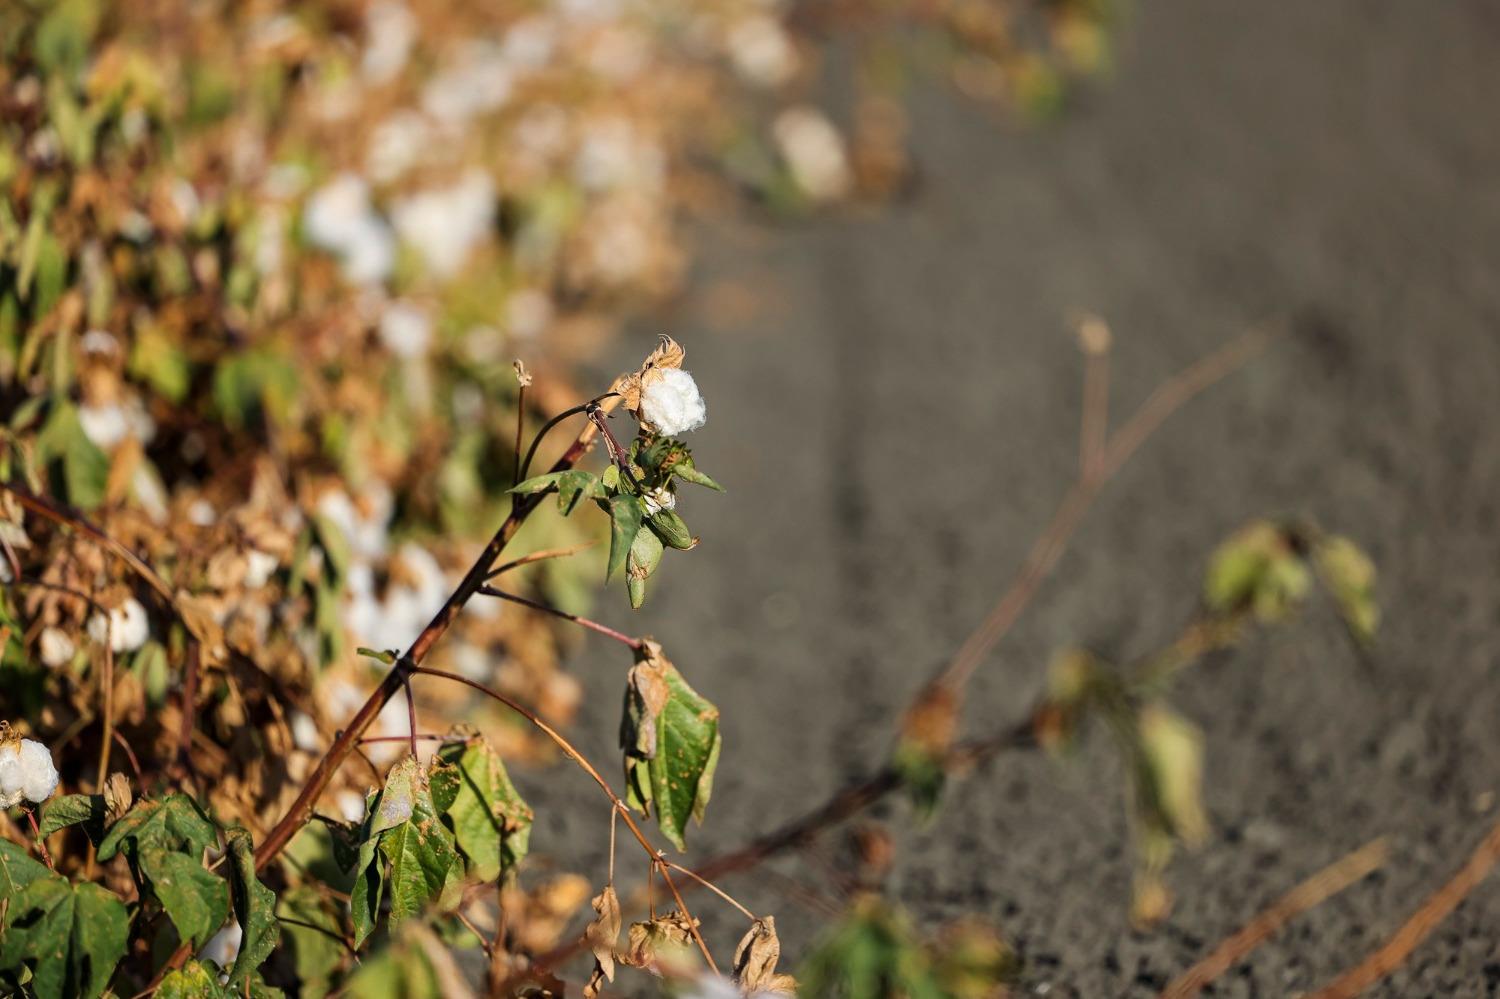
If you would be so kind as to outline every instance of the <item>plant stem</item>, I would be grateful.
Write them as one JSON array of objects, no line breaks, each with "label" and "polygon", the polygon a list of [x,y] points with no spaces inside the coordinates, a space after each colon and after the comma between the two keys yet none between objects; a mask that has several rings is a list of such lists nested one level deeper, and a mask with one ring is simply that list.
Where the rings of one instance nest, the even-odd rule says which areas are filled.
[{"label": "plant stem", "polygon": [[[320,760],[293,804],[267,835],[256,851],[256,870],[261,871],[275,858],[311,815],[316,801],[379,712],[447,630],[470,598],[480,589],[489,570],[526,518],[540,503],[541,496],[516,496],[510,513],[442,608],[392,668]],[[554,472],[568,470],[582,457],[592,443],[595,432],[593,425],[587,423],[553,467]],[[606,407],[616,404],[617,395],[605,402]]]},{"label": "plant stem", "polygon": [[487,582],[522,566],[540,561],[571,556],[594,546],[595,542],[591,541],[566,547],[541,550],[504,563],[490,571],[485,578]]},{"label": "plant stem", "polygon": [[513,602],[567,620],[626,645],[634,650],[642,649],[643,641],[595,621],[517,595],[504,592],[485,585],[478,592],[483,595]]},{"label": "plant stem", "polygon": [[35,815],[35,806],[28,804],[24,810],[34,837],[35,842],[41,856],[49,870],[56,873],[53,861],[41,835]]}]

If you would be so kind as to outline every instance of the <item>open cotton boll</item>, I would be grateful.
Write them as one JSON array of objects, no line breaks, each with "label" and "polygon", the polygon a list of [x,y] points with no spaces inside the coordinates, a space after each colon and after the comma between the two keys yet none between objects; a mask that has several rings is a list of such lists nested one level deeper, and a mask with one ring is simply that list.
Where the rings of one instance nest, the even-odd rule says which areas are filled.
[{"label": "open cotton boll", "polygon": [[798,185],[807,195],[816,200],[833,200],[846,194],[851,184],[851,175],[843,141],[835,127],[818,111],[809,107],[795,107],[782,111],[773,124],[773,133],[780,151]]},{"label": "open cotton boll", "polygon": [[706,423],[706,405],[692,376],[685,370],[678,368],[656,368],[647,372],[642,381],[639,415],[641,422],[661,433],[672,436],[698,429]]},{"label": "open cotton boll", "polygon": [[227,969],[233,964],[239,952],[243,938],[243,931],[238,921],[231,921],[204,945],[198,956],[202,960],[211,961],[221,969]]},{"label": "open cotton boll", "polygon": [[496,198],[493,182],[489,176],[477,170],[471,170],[451,187],[421,191],[399,200],[392,205],[392,218],[401,239],[418,251],[430,271],[440,279],[451,278],[462,268],[475,248],[487,237],[494,217]]},{"label": "open cotton boll", "polygon": [[99,613],[95,613],[88,622],[88,632],[91,639],[100,645],[109,642],[114,652],[119,653],[133,652],[141,647],[149,637],[149,621],[144,608],[134,597],[126,599],[121,606],[110,611],[107,618]]},{"label": "open cotton boll", "polygon": [[278,560],[276,556],[257,549],[250,549],[247,553],[247,566],[244,581],[247,588],[258,589],[264,586],[269,580],[278,567]]},{"label": "open cotton boll", "polygon": [[0,744],[0,809],[10,808],[20,803],[24,798],[25,774],[19,757],[19,742]]},{"label": "open cotton boll", "polygon": [[392,353],[401,358],[409,360],[423,356],[427,352],[432,336],[432,321],[425,309],[408,301],[400,300],[389,304],[382,313],[378,328],[381,341]]},{"label": "open cotton boll", "polygon": [[42,743],[29,739],[9,738],[0,742],[0,808],[9,808],[24,800],[36,803],[46,801],[55,791],[60,779],[50,753]]},{"label": "open cotton boll", "polygon": [[59,776],[50,752],[45,745],[34,740],[22,739],[20,743],[18,756],[23,779],[22,792],[26,799],[35,803],[41,803],[51,797],[59,784]]},{"label": "open cotton boll", "polygon": [[68,634],[59,628],[47,627],[40,633],[38,644],[40,657],[43,663],[51,668],[59,668],[70,662],[76,653],[76,643]]}]

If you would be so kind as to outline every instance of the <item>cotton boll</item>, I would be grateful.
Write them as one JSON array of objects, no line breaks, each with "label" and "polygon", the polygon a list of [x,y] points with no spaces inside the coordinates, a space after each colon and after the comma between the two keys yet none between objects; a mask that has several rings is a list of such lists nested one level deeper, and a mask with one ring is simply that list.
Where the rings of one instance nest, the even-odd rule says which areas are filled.
[{"label": "cotton boll", "polygon": [[422,104],[424,111],[442,123],[455,127],[482,113],[498,109],[509,99],[513,86],[514,74],[511,64],[501,49],[492,43],[472,40],[443,62],[446,68],[431,79],[423,89]]},{"label": "cotton boll", "polygon": [[720,976],[706,974],[693,983],[684,991],[679,994],[679,999],[741,999],[740,989],[730,981]]},{"label": "cotton boll", "polygon": [[28,739],[22,739],[19,746],[18,758],[23,780],[22,791],[24,797],[34,803],[44,802],[54,794],[60,779],[50,752],[42,743]]},{"label": "cotton boll", "polygon": [[508,328],[515,336],[528,339],[536,337],[546,330],[553,318],[554,308],[551,298],[540,290],[527,288],[516,291],[506,299],[505,311]]},{"label": "cotton boll", "polygon": [[796,51],[781,24],[772,17],[762,14],[745,18],[731,28],[727,40],[730,57],[737,72],[749,83],[763,87],[776,87],[788,81],[796,70]]},{"label": "cotton boll", "polygon": [[795,107],[782,112],[773,123],[773,132],[779,148],[797,183],[810,197],[819,200],[832,200],[845,194],[852,182],[843,142],[836,129],[820,112],[808,107]]},{"label": "cotton boll", "polygon": [[381,341],[395,356],[408,360],[419,358],[427,353],[432,334],[432,321],[426,310],[410,302],[404,300],[390,303],[382,313],[378,329]]},{"label": "cotton boll", "polygon": [[85,436],[100,449],[110,451],[119,444],[129,435],[131,426],[123,406],[116,403],[96,406],[86,405],[79,407],[78,414],[79,422]]},{"label": "cotton boll", "polygon": [[303,229],[309,241],[323,249],[341,251],[359,231],[360,226],[370,209],[368,186],[358,175],[346,172],[339,175],[312,193],[305,204],[303,214]]},{"label": "cotton boll", "polygon": [[393,205],[392,217],[400,238],[419,252],[430,271],[440,279],[450,278],[460,270],[476,246],[488,235],[493,220],[496,204],[493,182],[487,174],[472,170],[452,187],[425,191],[403,198]]},{"label": "cotton boll", "polygon": [[243,938],[242,928],[237,921],[231,921],[204,945],[198,956],[202,960],[211,961],[221,969],[227,969],[233,964],[239,952]]},{"label": "cotton boll", "polygon": [[396,179],[420,161],[430,139],[430,129],[425,118],[416,112],[407,110],[398,112],[383,121],[372,133],[366,156],[367,170],[376,181],[388,182]]},{"label": "cotton boll", "polygon": [[20,742],[0,742],[0,809],[10,808],[23,800],[26,781],[26,774],[20,758]]},{"label": "cotton boll", "polygon": [[502,53],[508,63],[517,70],[530,72],[542,69],[551,60],[556,49],[558,32],[556,23],[551,19],[541,16],[531,16],[518,21],[507,30],[502,45]]},{"label": "cotton boll", "polygon": [[642,423],[663,434],[674,436],[700,428],[706,423],[706,405],[693,378],[687,371],[677,368],[657,368],[647,372],[643,379],[639,415]]},{"label": "cotton boll", "polygon": [[41,632],[38,642],[39,652],[42,662],[50,668],[59,668],[71,662],[76,653],[76,643],[67,633],[58,628],[48,627]]},{"label": "cotton boll", "polygon": [[322,741],[315,722],[310,716],[303,712],[295,710],[290,713],[290,726],[294,743],[297,748],[306,752],[313,753],[319,752],[322,747]]},{"label": "cotton boll", "polygon": [[278,560],[275,556],[257,549],[250,549],[247,553],[247,567],[244,582],[249,589],[259,589],[267,583],[278,566]]},{"label": "cotton boll", "polygon": [[343,789],[335,793],[335,804],[344,820],[351,823],[363,821],[366,811],[366,797],[353,790]]},{"label": "cotton boll", "polygon": [[342,269],[346,279],[355,285],[376,285],[382,283],[393,271],[396,260],[396,246],[394,238],[386,224],[373,214],[365,218],[345,249],[342,256]]},{"label": "cotton boll", "polygon": [[99,329],[95,329],[87,331],[80,340],[80,345],[86,354],[107,357],[120,353],[120,346],[118,339],[110,332]]},{"label": "cotton boll", "polygon": [[361,71],[367,81],[378,84],[392,80],[405,65],[417,33],[417,22],[410,10],[398,3],[383,2],[372,6],[366,14],[367,45],[361,60]]},{"label": "cotton boll", "polygon": [[149,636],[149,622],[145,609],[134,597],[126,599],[121,606],[110,611],[107,618],[96,612],[89,620],[87,628],[90,638],[98,644],[109,642],[113,651],[117,653],[126,653],[135,651],[144,645]]}]

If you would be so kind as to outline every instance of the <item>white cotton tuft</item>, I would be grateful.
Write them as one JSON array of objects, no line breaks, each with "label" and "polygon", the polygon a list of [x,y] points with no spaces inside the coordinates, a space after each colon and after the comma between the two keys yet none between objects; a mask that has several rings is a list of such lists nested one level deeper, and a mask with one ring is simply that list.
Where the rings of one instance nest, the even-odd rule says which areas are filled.
[{"label": "white cotton tuft", "polygon": [[264,586],[270,579],[278,567],[278,560],[276,556],[258,549],[251,548],[247,553],[247,567],[244,581],[247,588],[258,589]]},{"label": "white cotton tuft", "polygon": [[679,994],[679,999],[741,999],[740,989],[729,980],[717,975],[705,974],[694,982],[684,991]]},{"label": "white cotton tuft", "polygon": [[47,746],[34,740],[22,739],[20,743],[18,756],[23,779],[22,792],[25,798],[34,803],[40,803],[51,797],[59,784],[59,775]]},{"label": "white cotton tuft", "polygon": [[133,652],[143,646],[150,635],[149,622],[144,607],[131,596],[120,607],[110,611],[107,620],[102,614],[96,613],[88,621],[88,634],[99,645],[109,641],[114,652],[119,653]]},{"label": "white cotton tuft", "polygon": [[782,112],[773,123],[773,133],[781,153],[799,187],[814,200],[833,200],[847,193],[852,180],[843,141],[835,127],[820,112],[808,107],[793,107]]},{"label": "white cotton tuft", "polygon": [[396,356],[408,360],[423,356],[427,352],[432,336],[432,322],[426,310],[420,306],[404,300],[399,300],[386,306],[379,321],[378,330],[381,341]]},{"label": "white cotton tuft", "polygon": [[20,758],[18,742],[0,744],[0,809],[6,809],[20,803],[24,796],[25,774]]},{"label": "white cotton tuft", "polygon": [[242,928],[237,921],[232,921],[207,942],[197,956],[202,960],[209,960],[222,969],[227,969],[233,964],[239,952],[243,938]]},{"label": "white cotton tuft", "polygon": [[59,628],[48,627],[41,632],[38,643],[40,657],[43,663],[50,668],[59,668],[71,662],[76,652],[76,645],[72,637]]},{"label": "white cotton tuft", "polygon": [[641,422],[666,435],[673,436],[700,428],[706,423],[706,405],[692,376],[685,370],[674,368],[652,369],[643,379],[639,413]]},{"label": "white cotton tuft", "polygon": [[10,808],[23,800],[40,803],[48,799],[56,790],[59,778],[50,753],[45,745],[32,739],[13,739],[0,743],[0,808]]}]

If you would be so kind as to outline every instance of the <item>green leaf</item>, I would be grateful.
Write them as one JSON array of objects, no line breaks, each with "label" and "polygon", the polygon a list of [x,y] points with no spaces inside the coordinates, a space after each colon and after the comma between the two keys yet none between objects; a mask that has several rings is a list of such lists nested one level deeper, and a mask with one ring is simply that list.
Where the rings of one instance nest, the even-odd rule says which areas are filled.
[{"label": "green leaf", "polygon": [[441,999],[454,994],[464,978],[450,951],[431,929],[414,921],[405,924],[390,946],[362,962],[358,970],[349,980],[342,994],[352,999]]},{"label": "green leaf", "polygon": [[41,863],[28,856],[25,848],[8,840],[0,839],[0,899],[13,897],[19,892],[37,879],[51,876],[51,872]]},{"label": "green leaf", "polygon": [[457,857],[452,836],[437,816],[425,781],[418,781],[411,813],[407,820],[382,834],[379,848],[389,863],[389,881],[391,896],[390,916],[394,921],[420,914],[441,895]]},{"label": "green leaf", "polygon": [[40,813],[39,833],[44,838],[59,830],[76,825],[84,825],[91,842],[97,844],[102,840],[106,808],[103,795],[74,794],[50,798],[43,806]]},{"label": "green leaf", "polygon": [[611,543],[606,578],[606,582],[624,567],[628,553],[644,518],[644,506],[640,499],[627,493],[619,493],[609,498],[606,506],[611,518]]},{"label": "green leaf", "polygon": [[725,492],[724,488],[709,476],[697,469],[691,458],[681,462],[672,467],[672,474],[676,477],[693,484],[703,486],[719,492]]},{"label": "green leaf", "polygon": [[1314,557],[1320,577],[1337,604],[1350,633],[1361,643],[1367,645],[1373,641],[1381,614],[1375,596],[1376,570],[1373,561],[1347,537],[1331,536],[1317,544]]},{"label": "green leaf", "polygon": [[653,802],[659,828],[679,850],[685,849],[684,835],[690,817],[701,823],[710,796],[721,744],[717,708],[694,691],[655,643],[646,643],[639,662],[632,668],[628,683],[622,741],[625,751],[628,802],[646,812],[646,805]]},{"label": "green leaf", "polygon": [[39,460],[52,473],[54,481],[72,505],[87,509],[96,507],[103,501],[109,469],[109,459],[84,433],[77,410],[71,403],[64,401],[54,407],[38,436],[36,444]]},{"label": "green leaf", "polygon": [[23,965],[31,969],[30,991],[38,999],[94,999],[103,993],[117,964],[125,953],[129,926],[129,912],[115,895],[92,883],[71,884],[62,878],[51,875],[33,880],[19,892],[9,897],[3,936],[0,940],[0,971],[18,973]]},{"label": "green leaf", "polygon": [[[533,813],[512,783],[500,756],[493,746],[481,737],[474,736],[468,743],[445,746],[439,753],[439,759],[452,766],[461,779],[451,803],[442,812],[467,863],[468,877],[480,881],[491,881],[514,868],[528,852]],[[455,730],[455,734],[467,734],[462,730]]]},{"label": "green leaf", "polygon": [[[438,820],[428,784],[415,758],[408,756],[392,767],[381,793],[372,800],[355,865],[355,884],[350,899],[356,946],[362,945],[375,928],[387,883],[391,891],[391,915],[398,919],[420,910],[441,893],[451,868],[457,858],[447,827]],[[389,876],[382,868],[381,857],[390,865]]]},{"label": "green leaf", "polygon": [[138,866],[141,853],[147,849],[182,850],[201,855],[204,850],[218,841],[214,825],[207,819],[194,801],[186,795],[175,792],[160,800],[144,799],[138,802],[112,826],[99,846],[97,856],[100,861],[108,861],[118,852],[123,853],[134,867]]},{"label": "green leaf", "polygon": [[530,478],[514,486],[508,491],[513,494],[524,495],[531,495],[545,492],[559,484],[566,472],[551,472]]},{"label": "green leaf", "polygon": [[141,868],[177,930],[180,938],[199,947],[223,925],[229,914],[230,902],[228,886],[224,880],[203,867],[198,858],[183,853],[151,848],[141,853]]},{"label": "green leaf", "polygon": [[210,965],[193,959],[182,968],[174,971],[164,977],[155,994],[155,999],[233,999],[232,994],[226,991],[218,982],[218,971]]},{"label": "green leaf", "polygon": [[954,999],[937,981],[931,957],[903,914],[872,894],[858,899],[843,920],[833,926],[813,950],[799,972],[800,994],[827,999],[863,999],[870,996],[902,996],[906,999]]},{"label": "green leaf", "polygon": [[558,508],[564,516],[571,515],[581,499],[592,499],[604,496],[603,484],[598,476],[585,470],[574,469],[560,473],[557,482]]},{"label": "green leaf", "polygon": [[254,852],[250,834],[241,827],[229,830],[229,849],[232,862],[231,874],[234,890],[234,911],[236,919],[243,931],[241,946],[233,966],[228,973],[230,987],[239,990],[251,979],[257,969],[276,948],[280,935],[280,924],[275,915],[276,895],[256,877]]},{"label": "green leaf", "polygon": [[386,665],[393,665],[399,657],[399,654],[393,650],[376,650],[365,647],[358,647],[356,651],[358,655],[376,660]]}]

